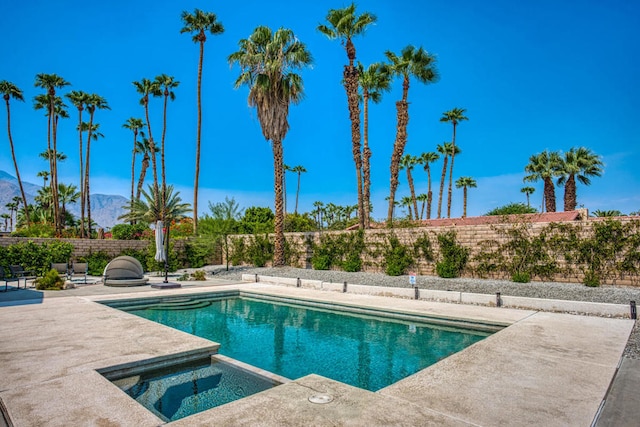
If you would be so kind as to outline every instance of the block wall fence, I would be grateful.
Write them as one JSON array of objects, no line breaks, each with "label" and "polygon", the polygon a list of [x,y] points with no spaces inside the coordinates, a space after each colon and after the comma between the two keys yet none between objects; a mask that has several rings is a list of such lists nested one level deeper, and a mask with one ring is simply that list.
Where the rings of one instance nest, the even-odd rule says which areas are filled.
[{"label": "block wall fence", "polygon": [[[402,244],[412,248],[417,239],[426,236],[430,239],[435,261],[440,257],[437,236],[450,231],[455,231],[457,241],[460,245],[470,249],[469,262],[461,277],[479,277],[474,273],[477,263],[472,261],[474,256],[482,252],[483,243],[491,242],[495,245],[509,241],[504,232],[519,224],[509,223],[497,223],[499,224],[434,226],[397,229],[373,229],[364,231],[365,250],[362,256],[362,272],[384,272],[383,253],[382,248],[386,247],[389,235],[395,235]],[[352,231],[324,231],[320,232],[285,233],[285,237],[294,256],[290,266],[311,269],[311,258],[313,254],[313,244],[319,244],[323,235],[337,235],[343,233],[355,233]],[[436,275],[435,262],[416,257],[416,262],[412,271],[420,275]],[[579,235],[590,235],[592,225],[603,219],[591,218],[583,221],[571,221],[563,224],[582,226]],[[552,277],[553,281],[572,283],[582,283],[584,275],[577,271],[570,275],[557,274]],[[640,275],[627,275],[614,279],[614,284],[640,286]],[[552,222],[538,222],[536,223],[526,223],[527,232],[530,236],[537,235]],[[492,273],[486,277],[510,280],[510,276],[503,273]],[[620,217],[614,220],[624,223],[639,219],[638,218]],[[232,236],[243,239],[246,245],[250,243],[251,235]],[[560,253],[557,262],[561,267],[566,264]],[[541,279],[532,276],[533,281]]]}]

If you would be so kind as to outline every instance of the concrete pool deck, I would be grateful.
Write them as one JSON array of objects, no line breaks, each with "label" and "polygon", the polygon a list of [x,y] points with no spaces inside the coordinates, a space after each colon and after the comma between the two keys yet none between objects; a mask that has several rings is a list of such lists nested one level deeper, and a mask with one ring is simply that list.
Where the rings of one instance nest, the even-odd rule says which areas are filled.
[{"label": "concrete pool deck", "polygon": [[[181,295],[224,290],[243,290],[277,296],[363,306],[511,325],[462,351],[375,393],[352,387],[314,374],[235,402],[167,424],[171,426],[222,425],[296,426],[301,425],[396,425],[473,426],[561,425],[589,426],[597,415],[620,363],[622,353],[634,323],[630,320],[435,302],[304,289],[265,284],[210,279],[206,282],[186,282],[181,289],[155,290],[148,287],[118,288],[90,285],[64,291],[37,291],[30,289],[0,294],[0,403],[14,426],[120,425],[125,426],[155,426],[166,424],[130,398],[100,374],[96,370],[150,360],[162,360],[178,353],[186,356],[216,352],[217,344],[97,303],[104,300]],[[311,404],[309,397],[318,393],[332,395],[333,401],[327,404]],[[622,394],[616,403],[626,402],[629,398]],[[623,364],[621,370],[634,371]]]}]

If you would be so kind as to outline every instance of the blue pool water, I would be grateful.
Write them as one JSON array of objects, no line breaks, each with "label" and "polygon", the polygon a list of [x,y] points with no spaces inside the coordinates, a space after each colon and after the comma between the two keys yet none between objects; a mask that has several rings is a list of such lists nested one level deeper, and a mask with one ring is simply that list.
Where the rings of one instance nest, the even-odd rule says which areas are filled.
[{"label": "blue pool water", "polygon": [[295,379],[314,373],[364,389],[375,391],[394,383],[486,337],[491,333],[468,329],[461,329],[368,316],[265,301],[243,297],[167,301],[122,309],[153,321],[220,343],[219,353],[290,379]]},{"label": "blue pool water", "polygon": [[146,371],[141,374],[117,379],[112,382],[130,396],[165,421],[173,421],[265,390],[280,384],[271,380],[243,370],[224,362],[208,358],[202,360],[174,365],[168,367]]}]

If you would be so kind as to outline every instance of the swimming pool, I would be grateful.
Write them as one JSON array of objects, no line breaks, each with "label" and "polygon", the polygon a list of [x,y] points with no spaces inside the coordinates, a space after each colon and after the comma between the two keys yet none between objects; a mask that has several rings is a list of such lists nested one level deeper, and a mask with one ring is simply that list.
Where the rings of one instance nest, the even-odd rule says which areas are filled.
[{"label": "swimming pool", "polygon": [[474,325],[458,324],[450,319],[440,319],[414,315],[375,311],[335,305],[314,303],[290,299],[278,301],[265,300],[257,294],[233,293],[195,296],[119,302],[109,302],[108,305],[203,338],[218,342],[221,354],[290,379],[295,379],[313,373],[371,391],[375,391],[394,383],[486,337],[500,328],[493,325],[480,324]]}]

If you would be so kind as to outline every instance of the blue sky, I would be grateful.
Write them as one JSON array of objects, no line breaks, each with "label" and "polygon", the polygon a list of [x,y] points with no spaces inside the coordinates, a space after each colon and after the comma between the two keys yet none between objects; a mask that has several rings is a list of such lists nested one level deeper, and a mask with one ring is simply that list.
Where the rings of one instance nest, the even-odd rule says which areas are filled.
[{"label": "blue sky", "polygon": [[[12,131],[23,179],[39,184],[36,174],[48,166],[37,154],[46,149],[46,118],[32,107],[33,97],[43,91],[33,86],[36,73],[57,73],[73,85],[64,91],[80,90],[104,96],[112,109],[95,114],[105,138],[92,145],[91,180],[93,193],[129,195],[132,134],[120,126],[130,117],[145,117],[132,81],[167,73],[181,82],[168,109],[167,149],[167,181],[177,187],[184,201],[192,202],[196,122],[196,85],[198,48],[187,34],[180,34],[180,12],[197,8],[216,13],[226,30],[221,36],[210,36],[206,44],[203,83],[203,131],[199,206],[201,213],[207,211],[207,202],[233,197],[243,206],[273,206],[273,163],[270,145],[263,139],[255,112],[246,105],[247,90],[232,88],[239,69],[230,67],[227,58],[257,25],[291,28],[312,53],[315,65],[303,73],[306,95],[302,103],[290,109],[290,130],[284,142],[285,164],[302,165],[309,171],[301,176],[300,211],[310,210],[314,201],[356,204],[356,184],[345,92],[340,83],[347,58],[343,47],[315,30],[324,20],[328,9],[344,7],[348,2],[243,1],[242,6],[234,2],[148,0],[103,2],[30,0],[3,3],[0,30],[0,80],[9,80],[23,89],[26,103],[12,102]],[[581,0],[403,1],[361,0],[357,10],[373,12],[379,21],[355,41],[358,59],[365,64],[384,60],[384,50],[397,52],[410,43],[436,54],[440,81],[427,86],[413,81],[409,93],[409,118],[407,153],[417,155],[451,139],[451,125],[438,122],[443,112],[455,107],[466,108],[469,119],[458,126],[457,143],[463,151],[455,162],[454,178],[471,175],[479,186],[469,190],[468,215],[481,215],[502,204],[526,201],[520,190],[528,157],[545,149],[566,151],[574,146],[586,146],[602,156],[606,172],[589,187],[578,186],[578,204],[591,209],[618,209],[625,213],[640,210],[640,86],[638,80],[640,41],[640,3],[634,0]],[[385,218],[389,183],[389,165],[396,129],[395,103],[401,96],[401,82],[397,79],[380,104],[370,107],[370,142],[372,149],[372,198],[375,218]],[[71,118],[60,123],[58,148],[69,157],[59,168],[60,182],[78,184],[77,111],[70,109]],[[162,122],[162,102],[159,97],[149,103],[154,136],[159,139]],[[0,169],[13,173],[5,131],[0,135]],[[288,174],[288,208],[292,211],[295,195],[295,175]],[[414,173],[417,191],[426,193],[426,174],[418,168]],[[462,191],[454,190],[452,217],[462,214]],[[410,194],[404,173],[396,198]],[[539,182],[531,204],[540,207],[542,187]],[[438,161],[432,165],[436,190],[442,164]],[[4,130],[6,118],[3,107],[0,124]],[[557,189],[560,210],[563,190]]]}]

